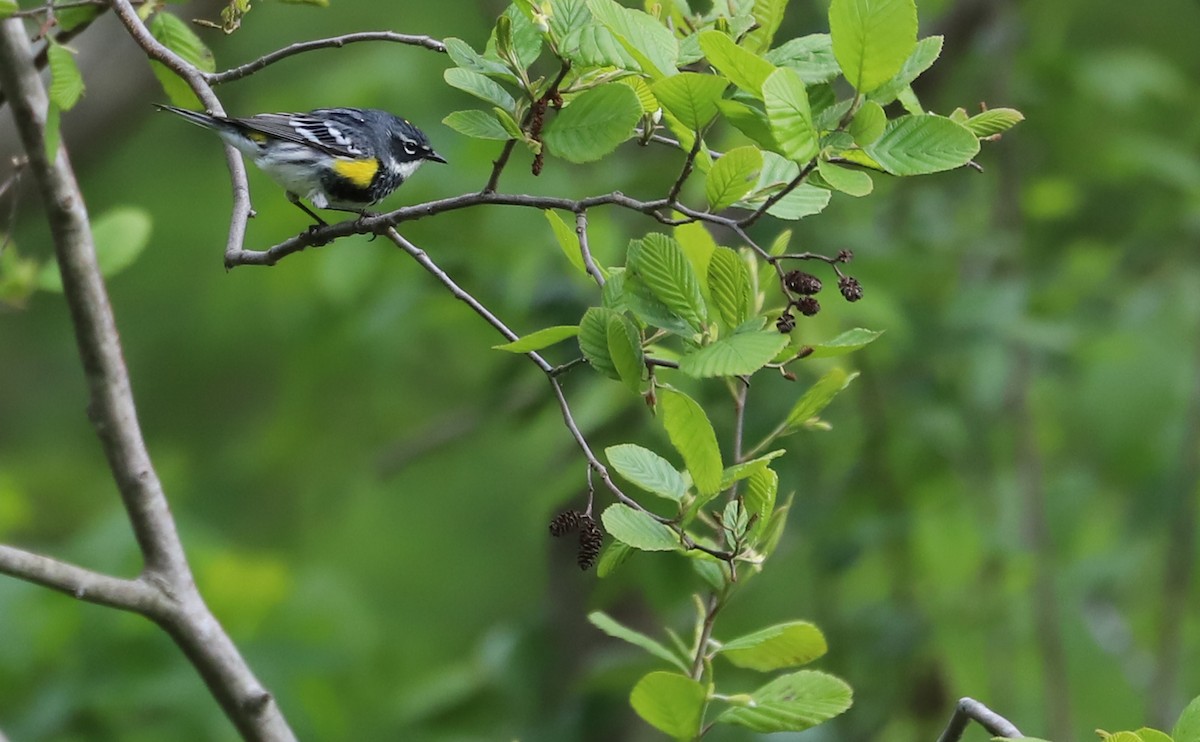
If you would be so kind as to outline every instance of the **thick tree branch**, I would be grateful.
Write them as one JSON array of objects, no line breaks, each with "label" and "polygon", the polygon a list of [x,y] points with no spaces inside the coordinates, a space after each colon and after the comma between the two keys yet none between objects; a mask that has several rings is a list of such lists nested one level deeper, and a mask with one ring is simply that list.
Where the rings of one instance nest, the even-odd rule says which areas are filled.
[{"label": "thick tree branch", "polygon": [[974,721],[994,736],[1015,739],[1023,736],[1016,726],[978,701],[965,697],[959,701],[948,725],[937,742],[959,742],[970,722]]},{"label": "thick tree branch", "polygon": [[274,63],[291,56],[310,51],[328,48],[339,48],[351,43],[374,41],[383,41],[418,46],[440,53],[446,53],[445,45],[440,41],[428,36],[402,34],[391,32],[360,32],[340,36],[295,43],[272,52],[248,63],[221,72],[211,73],[201,73],[202,78],[211,86],[217,85],[246,77],[257,72]]},{"label": "thick tree branch", "polygon": [[203,602],[196,588],[165,496],[142,437],[114,317],[97,263],[88,215],[64,146],[57,146],[54,160],[49,160],[45,126],[48,100],[20,19],[0,20],[0,86],[5,90],[47,217],[89,392],[89,411],[145,562],[143,574],[135,583],[104,576],[18,550],[5,549],[0,555],[6,573],[103,603],[141,612],[165,628],[185,652],[242,736],[251,740],[290,742],[295,739],[282,715]]}]

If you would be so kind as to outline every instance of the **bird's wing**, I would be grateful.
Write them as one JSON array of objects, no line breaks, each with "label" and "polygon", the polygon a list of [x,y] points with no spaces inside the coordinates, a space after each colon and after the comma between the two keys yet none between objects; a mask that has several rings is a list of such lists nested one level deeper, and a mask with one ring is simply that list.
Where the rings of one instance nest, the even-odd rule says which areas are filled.
[{"label": "bird's wing", "polygon": [[320,117],[309,114],[285,113],[268,113],[245,118],[233,119],[233,123],[268,136],[312,147],[337,157],[360,158],[368,153],[361,144],[347,135],[337,122],[326,117]]}]

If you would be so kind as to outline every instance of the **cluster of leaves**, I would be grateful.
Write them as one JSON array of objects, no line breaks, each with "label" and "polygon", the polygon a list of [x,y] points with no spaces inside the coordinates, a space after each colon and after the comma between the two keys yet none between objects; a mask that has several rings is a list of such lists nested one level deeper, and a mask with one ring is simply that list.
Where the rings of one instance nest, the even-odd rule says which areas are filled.
[{"label": "cluster of leaves", "polygon": [[[1197,697],[1184,709],[1170,734],[1155,729],[1144,727],[1135,731],[1108,732],[1103,730],[1095,730],[1101,742],[1200,742],[1200,697]],[[1026,737],[1027,742],[1048,742],[1045,740]]]}]

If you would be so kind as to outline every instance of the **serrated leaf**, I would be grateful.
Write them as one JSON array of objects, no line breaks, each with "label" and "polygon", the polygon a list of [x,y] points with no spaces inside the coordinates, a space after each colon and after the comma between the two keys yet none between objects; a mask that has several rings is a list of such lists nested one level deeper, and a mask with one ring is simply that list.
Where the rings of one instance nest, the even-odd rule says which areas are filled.
[{"label": "serrated leaf", "polygon": [[587,616],[588,621],[609,636],[626,642],[638,647],[680,669],[686,673],[689,669],[679,657],[665,646],[647,635],[625,626],[601,611],[594,611]]},{"label": "serrated leaf", "polygon": [[[120,206],[107,211],[92,223],[92,232],[98,265],[102,276],[109,277],[116,275],[133,263],[148,244],[152,232],[153,222],[151,215],[140,207]],[[52,291],[62,291],[62,283],[57,263],[50,261],[43,265],[37,280],[39,288]]]},{"label": "serrated leaf", "polygon": [[668,672],[660,671],[651,673],[640,679],[631,692],[630,703],[639,716],[653,727],[678,740],[690,740],[696,737],[700,727],[707,694],[703,685],[687,676]]},{"label": "serrated leaf", "polygon": [[887,117],[881,105],[873,101],[865,101],[855,114],[850,125],[850,132],[856,144],[861,147],[865,147],[875,142],[883,133],[887,124]]},{"label": "serrated leaf", "polygon": [[684,72],[673,76],[660,79],[651,86],[654,95],[660,103],[686,126],[696,132],[708,124],[717,113],[716,103],[722,96],[729,83],[723,78],[718,76],[691,72]]},{"label": "serrated leaf", "polygon": [[827,161],[821,160],[818,164],[818,171],[820,175],[829,186],[835,190],[856,197],[866,196],[873,191],[873,181],[867,173],[859,170],[854,170],[836,165]]},{"label": "serrated leaf", "polygon": [[587,4],[596,20],[608,28],[622,45],[627,53],[634,58],[645,73],[655,79],[675,74],[679,50],[673,33],[652,16],[640,11],[624,7],[613,0],[588,0]]},{"label": "serrated leaf", "polygon": [[749,478],[758,472],[767,468],[772,461],[787,452],[783,449],[778,449],[760,457],[733,465],[725,469],[722,475],[721,490],[727,489],[734,483],[743,479]]},{"label": "serrated leaf", "polygon": [[[715,241],[711,234],[702,222],[697,221],[674,226],[672,233],[692,266],[695,273],[699,278],[707,276],[711,257],[717,246]],[[702,283],[702,293],[706,292],[706,288]]]},{"label": "serrated leaf", "polygon": [[566,38],[571,32],[590,21],[591,15],[584,0],[550,0],[549,24],[552,38],[559,40]]},{"label": "serrated leaf", "polygon": [[752,288],[748,269],[745,262],[737,252],[727,247],[716,247],[709,260],[707,280],[712,303],[718,314],[727,327],[736,328],[743,324],[748,317],[752,295]]},{"label": "serrated leaf", "polygon": [[869,93],[890,80],[900,71],[917,43],[917,13],[914,0],[832,0],[828,14],[834,54],[848,82],[861,93]]},{"label": "serrated leaf", "polygon": [[543,349],[568,338],[578,336],[580,328],[576,325],[561,325],[546,328],[536,331],[511,342],[493,346],[493,349],[501,350],[513,353],[526,353]]},{"label": "serrated leaf", "polygon": [[447,53],[458,67],[474,72],[508,80],[515,82],[516,78],[508,68],[500,61],[483,56],[478,53],[466,42],[461,39],[450,37],[443,40]]},{"label": "serrated leaf", "polygon": [[46,49],[51,78],[48,94],[51,101],[61,110],[70,110],[82,96],[85,88],[83,79],[71,51],[49,38]]},{"label": "serrated leaf", "polygon": [[483,74],[459,67],[446,69],[443,74],[445,81],[451,86],[501,108],[511,113],[516,110],[516,102],[513,96],[499,84]]},{"label": "serrated leaf", "polygon": [[756,26],[745,36],[743,43],[747,49],[753,52],[762,52],[770,48],[773,39],[781,24],[788,0],[754,0],[751,12]]},{"label": "serrated leaf", "polygon": [[783,668],[805,665],[822,656],[828,651],[824,635],[813,623],[797,621],[772,626],[738,638],[724,644],[718,652],[735,666],[763,672],[767,672]]},{"label": "serrated leaf", "polygon": [[608,324],[610,317],[619,316],[614,310],[602,307],[592,307],[586,311],[579,325],[579,346],[584,357],[595,370],[612,379],[621,380],[609,350],[608,335]]},{"label": "serrated leaf", "polygon": [[716,211],[726,208],[746,196],[755,185],[762,168],[763,158],[760,150],[753,146],[741,146],[728,151],[717,161],[709,172],[705,184],[706,196],[711,210]]},{"label": "serrated leaf", "polygon": [[516,5],[510,5],[498,19],[490,37],[484,55],[501,59],[505,56],[498,53],[498,41],[502,28],[506,27],[506,35],[510,53],[517,58],[514,61],[522,68],[527,68],[533,64],[540,55],[543,42],[542,34],[528,17],[523,14]]},{"label": "serrated leaf", "polygon": [[[215,71],[215,59],[211,51],[191,28],[174,14],[163,11],[157,13],[151,18],[148,28],[156,40],[202,71],[207,72]],[[194,108],[200,106],[200,102],[188,84],[163,64],[152,60],[151,68],[171,102],[182,107]]]},{"label": "serrated leaf", "polygon": [[646,512],[634,509],[621,503],[616,503],[607,507],[601,516],[605,529],[612,537],[633,548],[644,551],[672,551],[681,549],[680,537],[667,526],[659,522]]},{"label": "serrated leaf", "polygon": [[627,258],[627,269],[630,274],[637,277],[668,310],[685,320],[698,333],[705,324],[707,312],[695,272],[679,244],[671,237],[658,233],[650,233],[640,240],[632,241]]},{"label": "serrated leaf", "polygon": [[613,67],[625,71],[641,72],[641,67],[638,62],[625,48],[610,30],[598,22],[589,22],[569,33],[561,47],[564,54],[572,63],[584,67]]},{"label": "serrated leaf", "polygon": [[552,119],[543,132],[543,141],[552,154],[574,163],[581,163],[593,161],[611,152],[620,144],[630,138],[641,115],[641,108],[636,95],[630,87],[616,83],[608,83],[588,90],[576,97]]},{"label": "serrated leaf", "polygon": [[688,320],[675,313],[662,302],[638,275],[625,271],[624,276],[622,299],[629,311],[640,321],[653,327],[662,329],[684,338],[693,338],[698,332]]},{"label": "serrated leaf", "polygon": [[635,76],[622,77],[618,82],[628,86],[636,93],[643,114],[653,114],[661,108],[659,101],[655,96],[650,86],[643,77]]},{"label": "serrated leaf", "polygon": [[632,321],[622,314],[615,313],[609,316],[607,330],[608,345],[610,357],[621,381],[635,394],[640,393],[643,377],[646,372],[645,361],[638,331]]},{"label": "serrated leaf", "polygon": [[824,343],[813,344],[811,353],[808,358],[823,358],[844,355],[860,349],[873,342],[882,335],[884,331],[873,331],[863,328],[855,328],[844,332],[833,339]]},{"label": "serrated leaf", "polygon": [[570,263],[582,274],[588,275],[587,267],[582,254],[581,248],[576,231],[572,228],[552,209],[547,209],[543,212],[553,231],[560,248]]},{"label": "serrated leaf", "polygon": [[723,467],[715,433],[703,409],[688,395],[673,389],[665,388],[660,391],[659,406],[663,423],[672,444],[681,455],[696,487],[702,496],[711,497],[719,492]]},{"label": "serrated leaf", "polygon": [[766,60],[777,66],[793,68],[806,84],[817,84],[829,82],[842,72],[834,56],[830,34],[813,34],[788,41],[764,55]]},{"label": "serrated leaf", "polygon": [[858,376],[858,372],[850,373],[839,367],[828,371],[806,391],[789,412],[785,423],[787,432],[798,430],[809,420],[817,415],[842,391]]},{"label": "serrated leaf", "polygon": [[737,334],[722,338],[708,345],[686,354],[679,359],[679,371],[697,378],[708,378],[722,376],[742,376],[752,374],[774,359],[788,342],[789,337],[776,330]]},{"label": "serrated leaf", "polygon": [[874,143],[863,149],[890,174],[904,176],[934,173],[961,167],[970,161],[979,151],[979,141],[971,131],[947,118],[934,115],[908,115],[889,122],[883,135]]},{"label": "serrated leaf", "polygon": [[605,454],[612,468],[625,479],[646,491],[676,502],[680,501],[685,496],[687,487],[682,476],[667,460],[650,450],[634,444],[622,444],[606,448]]},{"label": "serrated leaf", "polygon": [[1200,742],[1200,696],[1190,702],[1181,714],[1173,729],[1172,736],[1175,742]]},{"label": "serrated leaf", "polygon": [[769,529],[774,512],[778,488],[778,475],[772,469],[765,467],[755,471],[749,476],[743,499],[743,504],[748,513],[757,517],[751,525],[747,535],[748,544],[756,548]]},{"label": "serrated leaf", "polygon": [[699,33],[700,47],[709,63],[726,78],[740,89],[758,98],[762,96],[762,85],[775,70],[774,65],[752,52],[739,46],[726,34],[719,31],[711,30]]},{"label": "serrated leaf", "polygon": [[781,153],[793,161],[805,162],[815,156],[818,150],[818,139],[813,124],[807,95],[804,84],[794,70],[782,68],[773,72],[763,84],[762,92],[768,119],[773,137],[780,147]]},{"label": "serrated leaf", "polygon": [[1024,115],[1019,111],[1009,108],[997,108],[988,110],[967,119],[964,125],[978,137],[985,137],[1001,133],[1009,129],[1024,120]]},{"label": "serrated leaf", "polygon": [[904,89],[908,88],[917,77],[931,67],[940,55],[943,45],[943,36],[933,36],[919,40],[898,73],[889,81],[870,93],[870,99],[882,105],[887,105],[894,101]]},{"label": "serrated leaf", "polygon": [[492,114],[479,110],[465,110],[453,112],[443,119],[443,123],[452,129],[469,137],[490,140],[507,140],[511,138],[507,130]]},{"label": "serrated leaf", "polygon": [[847,684],[834,676],[814,671],[803,670],[773,680],[752,693],[754,705],[732,708],[719,715],[718,721],[740,725],[761,733],[789,731],[802,731],[822,723],[846,711],[852,704],[852,690]]}]

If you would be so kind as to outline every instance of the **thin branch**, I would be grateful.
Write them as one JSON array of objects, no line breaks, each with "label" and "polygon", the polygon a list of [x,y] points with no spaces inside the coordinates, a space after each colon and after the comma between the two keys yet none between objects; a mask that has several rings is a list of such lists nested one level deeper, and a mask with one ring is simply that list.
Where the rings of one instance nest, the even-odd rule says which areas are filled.
[{"label": "thin branch", "polygon": [[245,64],[220,72],[200,74],[209,85],[214,86],[246,77],[257,72],[274,63],[291,56],[315,50],[329,48],[339,48],[352,43],[375,41],[383,41],[418,46],[440,53],[446,53],[446,47],[442,42],[431,37],[422,35],[411,35],[383,31],[351,33],[339,36],[295,43],[272,52]]},{"label": "thin branch", "polygon": [[722,606],[721,597],[715,593],[710,595],[708,603],[705,609],[705,614],[697,640],[697,644],[691,669],[691,676],[693,680],[699,680],[702,676],[708,647],[716,617]]},{"label": "thin branch", "polygon": [[142,580],[128,580],[92,571],[76,565],[10,546],[0,545],[0,573],[14,577],[65,593],[80,600],[148,615],[163,612],[165,598],[159,590]]},{"label": "thin branch", "polygon": [[739,226],[745,228],[752,225],[771,208],[790,193],[803,182],[812,171],[817,167],[818,159],[814,158],[801,168],[797,176],[782,189],[771,196],[753,212],[739,222]]},{"label": "thin branch", "polygon": [[[203,105],[213,114],[224,115],[224,109],[209,84],[204,73],[159,42],[152,36],[139,17],[129,0],[109,0],[110,5],[132,38],[150,58],[163,64],[182,78],[197,96]],[[247,177],[244,163],[239,152],[227,143],[225,149],[227,167],[230,174],[232,193],[232,203],[230,223],[225,251],[226,262],[242,251],[247,223],[252,211]]]},{"label": "thin branch", "polygon": [[693,171],[695,159],[698,155],[703,142],[701,132],[697,131],[695,135],[694,143],[686,157],[680,173],[668,192],[667,199],[667,205],[669,208],[674,206],[678,198],[680,192],[685,182]]},{"label": "thin branch", "polygon": [[[559,100],[559,87],[568,72],[571,66],[569,61],[563,60],[559,71],[544,94],[537,100],[533,100],[531,106],[522,119],[520,126],[523,132],[534,119],[535,115],[539,108],[543,111],[549,100]],[[486,194],[494,193],[498,185],[499,179],[509,160],[518,140],[514,139],[508,139],[505,144],[500,154],[493,164],[493,168],[482,192]],[[535,137],[540,137],[540,131],[535,133]],[[533,174],[537,174],[538,165]]]},{"label": "thin branch", "polygon": [[959,702],[945,730],[939,738],[937,742],[959,742],[970,722],[975,721],[993,736],[1016,739],[1023,736],[1014,724],[976,700],[964,696]]},{"label": "thin branch", "polygon": [[586,211],[581,209],[576,215],[576,232],[583,261],[587,271],[602,289],[605,284],[605,278],[595,263],[589,248],[587,227],[588,223]]}]

